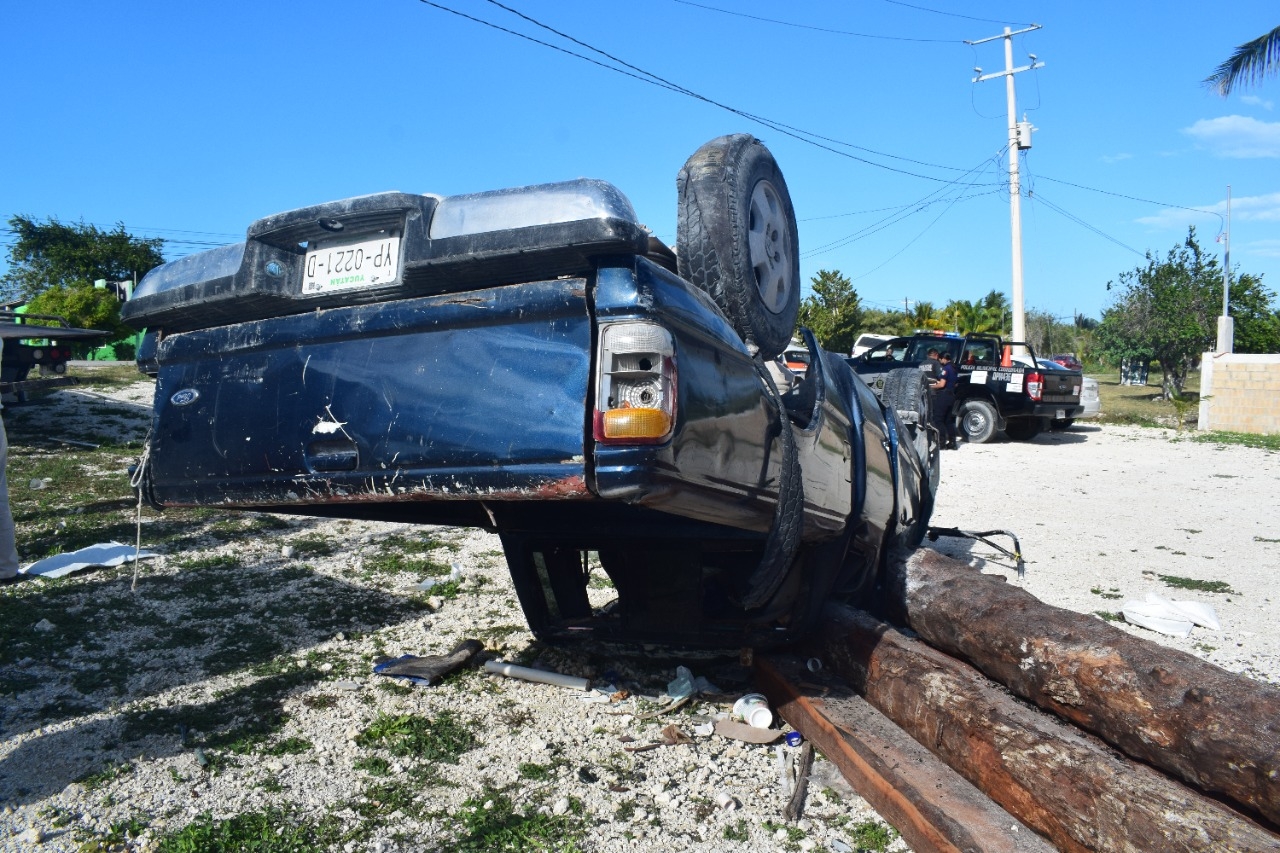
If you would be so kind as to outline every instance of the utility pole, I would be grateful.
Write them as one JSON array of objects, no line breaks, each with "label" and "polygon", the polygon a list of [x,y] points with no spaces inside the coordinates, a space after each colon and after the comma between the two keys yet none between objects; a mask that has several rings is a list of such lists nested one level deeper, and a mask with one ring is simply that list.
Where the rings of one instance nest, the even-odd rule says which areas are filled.
[{"label": "utility pole", "polygon": [[1219,318],[1217,326],[1217,343],[1216,352],[1221,353],[1233,353],[1234,322],[1229,313],[1230,248],[1231,186],[1227,186],[1227,209],[1224,254],[1223,275],[1223,295],[1222,314]]},{"label": "utility pole", "polygon": [[973,46],[1004,38],[1005,70],[984,75],[981,68],[974,69],[979,76],[972,79],[974,83],[1001,77],[1006,79],[1010,207],[1012,242],[1012,340],[1025,341],[1025,318],[1021,232],[1019,161],[1019,151],[1031,148],[1031,125],[1028,121],[1017,122],[1014,74],[1043,67],[1044,63],[1036,61],[1035,55],[1030,55],[1031,64],[1015,68],[1013,64],[1012,37],[1039,29],[1040,25],[1034,24],[1016,32],[1005,26],[1003,34],[964,43]]}]

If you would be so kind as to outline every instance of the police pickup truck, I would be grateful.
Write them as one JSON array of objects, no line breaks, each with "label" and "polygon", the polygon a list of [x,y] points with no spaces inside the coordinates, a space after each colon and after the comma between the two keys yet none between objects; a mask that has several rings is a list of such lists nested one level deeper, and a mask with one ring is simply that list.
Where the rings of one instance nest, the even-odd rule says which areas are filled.
[{"label": "police pickup truck", "polygon": [[[717,138],[700,148],[678,173],[677,253],[650,236],[624,195],[610,183],[586,180],[446,197],[387,192],[305,207],[257,220],[241,243],[186,257],[150,271],[121,312],[125,321],[149,330],[138,353],[140,367],[157,378],[151,435],[140,473],[142,493],[155,507],[198,506],[479,527],[499,533],[518,597],[535,635],[552,640],[575,637],[727,647],[777,644],[801,635],[832,596],[857,598],[872,589],[891,550],[918,546],[928,524],[938,480],[936,441],[922,425],[928,396],[892,390],[919,388],[918,370],[902,370],[915,384],[891,381],[883,405],[840,357],[822,351],[806,331],[809,365],[802,379],[777,362],[795,330],[800,286],[795,217],[781,170],[758,139],[742,134]],[[586,594],[593,572],[607,575],[618,597],[603,607]]]},{"label": "police pickup truck", "polygon": [[[965,336],[946,333],[918,333],[912,336],[890,339],[848,361],[857,374],[879,394],[891,371],[905,367],[929,369],[928,352],[932,349],[949,353],[958,373],[955,404],[950,416],[958,418],[959,433],[970,442],[985,443],[1003,429],[1010,440],[1030,440],[1047,428],[1066,425],[1085,410],[1079,401],[1084,377],[1079,370],[1071,370],[1049,361],[1037,359],[1030,345],[1006,342],[996,336],[974,334]],[[1018,347],[1027,350],[1023,355],[1013,353]]]}]

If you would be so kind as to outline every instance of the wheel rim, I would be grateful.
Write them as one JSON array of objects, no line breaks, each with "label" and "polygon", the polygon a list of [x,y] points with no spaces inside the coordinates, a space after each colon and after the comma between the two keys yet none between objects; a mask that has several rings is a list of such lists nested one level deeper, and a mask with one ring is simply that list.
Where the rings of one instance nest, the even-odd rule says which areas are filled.
[{"label": "wheel rim", "polygon": [[986,427],[987,419],[981,411],[974,411],[972,410],[966,413],[963,423],[965,428],[966,433],[972,435],[981,433]]},{"label": "wheel rim", "polygon": [[762,180],[755,185],[749,203],[749,223],[748,236],[749,258],[755,273],[756,285],[763,306],[772,313],[779,314],[786,308],[793,288],[793,248],[789,231],[789,222],[779,194],[770,182]]}]

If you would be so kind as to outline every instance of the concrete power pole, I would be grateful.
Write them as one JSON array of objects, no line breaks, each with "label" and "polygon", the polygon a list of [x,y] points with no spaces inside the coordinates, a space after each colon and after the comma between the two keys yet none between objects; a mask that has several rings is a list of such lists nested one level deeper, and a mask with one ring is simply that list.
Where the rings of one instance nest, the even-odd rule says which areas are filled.
[{"label": "concrete power pole", "polygon": [[1036,61],[1035,55],[1030,55],[1031,64],[1014,68],[1013,63],[1012,37],[1039,29],[1040,25],[1034,24],[1016,32],[1005,26],[1003,34],[965,43],[973,46],[1004,38],[1005,70],[983,75],[981,67],[974,70],[980,75],[972,79],[976,83],[999,77],[1005,77],[1008,115],[1008,143],[1010,207],[1012,242],[1012,340],[1025,341],[1025,316],[1021,235],[1019,151],[1031,148],[1031,124],[1025,120],[1021,123],[1017,122],[1014,74],[1043,67],[1044,63]]},{"label": "concrete power pole", "polygon": [[1227,186],[1227,207],[1224,252],[1223,275],[1223,296],[1222,315],[1218,318],[1217,331],[1217,342],[1216,351],[1220,353],[1233,353],[1234,322],[1229,313],[1230,248],[1231,187]]}]

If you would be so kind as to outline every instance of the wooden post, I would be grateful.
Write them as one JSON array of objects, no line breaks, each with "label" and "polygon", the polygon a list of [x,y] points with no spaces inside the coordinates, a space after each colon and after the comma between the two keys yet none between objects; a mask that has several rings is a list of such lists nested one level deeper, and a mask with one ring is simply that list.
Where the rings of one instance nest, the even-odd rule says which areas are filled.
[{"label": "wooden post", "polygon": [[823,657],[874,706],[1021,821],[1065,851],[1151,851],[1155,853],[1238,851],[1274,851],[1280,847],[1280,837],[1231,809],[1146,766],[1124,759],[1105,745],[1059,719],[1022,704],[972,668],[856,610],[831,605],[822,631]]},{"label": "wooden post", "polygon": [[931,645],[965,660],[1017,694],[1099,736],[1132,757],[1148,763],[1209,793],[1220,795],[1280,826],[1280,688],[1228,672],[1193,656],[1130,635],[1098,619],[1045,604],[1023,590],[929,549],[920,549],[897,565],[895,604],[902,609],[907,624]]}]

